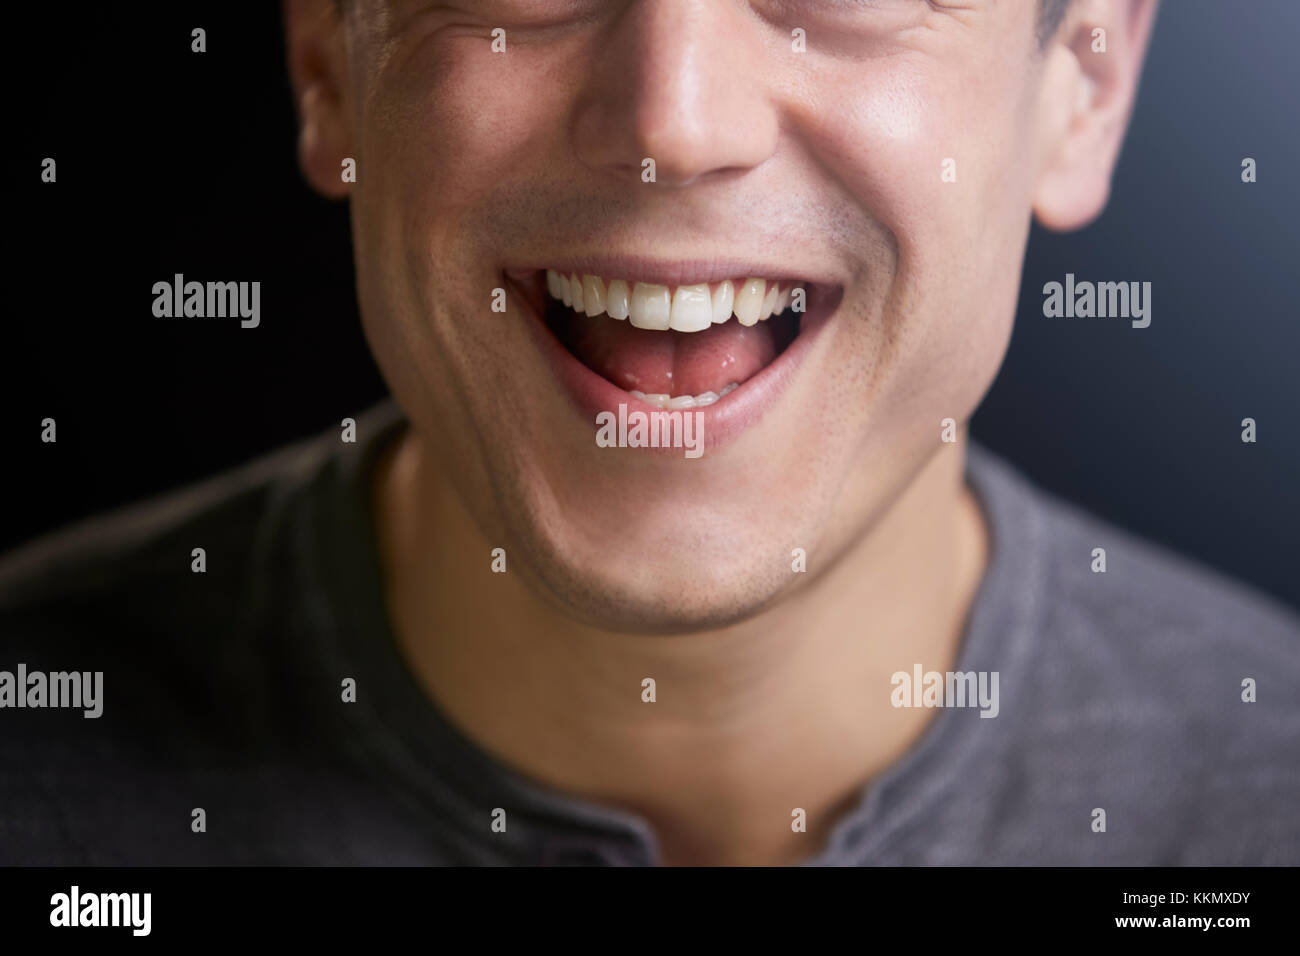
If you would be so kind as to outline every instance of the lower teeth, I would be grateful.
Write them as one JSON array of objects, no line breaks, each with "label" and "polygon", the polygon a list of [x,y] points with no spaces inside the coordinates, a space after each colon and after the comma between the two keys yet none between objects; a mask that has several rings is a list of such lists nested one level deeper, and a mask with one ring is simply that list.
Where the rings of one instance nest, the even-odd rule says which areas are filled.
[{"label": "lower teeth", "polygon": [[703,407],[710,405],[724,397],[738,387],[738,383],[728,383],[719,393],[708,391],[697,396],[670,396],[662,393],[652,394],[647,394],[635,389],[628,392],[636,398],[660,409],[679,409]]}]

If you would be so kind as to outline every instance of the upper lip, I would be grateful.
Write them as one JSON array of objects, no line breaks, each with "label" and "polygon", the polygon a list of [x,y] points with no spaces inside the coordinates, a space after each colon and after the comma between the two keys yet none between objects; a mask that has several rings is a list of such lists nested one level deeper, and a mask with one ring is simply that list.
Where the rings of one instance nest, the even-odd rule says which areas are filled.
[{"label": "upper lip", "polygon": [[667,259],[638,256],[560,255],[546,261],[510,264],[504,269],[508,273],[523,273],[544,269],[552,269],[564,275],[594,275],[608,280],[617,279],[670,286],[693,285],[746,277],[795,280],[806,283],[836,285],[838,280],[812,268],[806,269],[790,261],[781,264],[754,259],[727,258]]}]

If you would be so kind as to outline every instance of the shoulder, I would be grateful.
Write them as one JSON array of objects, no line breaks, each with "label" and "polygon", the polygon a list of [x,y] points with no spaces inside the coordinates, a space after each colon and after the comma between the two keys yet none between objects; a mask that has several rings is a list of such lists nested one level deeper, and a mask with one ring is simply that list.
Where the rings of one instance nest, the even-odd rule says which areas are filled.
[{"label": "shoulder", "polygon": [[[19,637],[18,623],[28,619],[52,626],[65,618],[107,629],[116,622],[113,608],[125,614],[130,609],[138,625],[141,612],[162,614],[168,606],[183,604],[186,593],[203,594],[213,579],[224,580],[242,576],[256,542],[259,526],[274,506],[277,492],[309,473],[320,457],[318,446],[303,441],[197,483],[85,519],[43,535],[0,557],[0,639],[11,641]],[[152,609],[128,605],[133,594],[148,595]],[[86,612],[110,615],[83,621]],[[188,587],[185,582],[203,582],[202,586]]]},{"label": "shoulder", "polygon": [[1255,587],[1098,517],[1039,488],[1027,486],[1041,520],[1045,622],[1061,638],[1055,644],[1082,666],[1090,662],[1109,680],[1116,680],[1115,664],[1123,663],[1137,675],[1162,673],[1177,680],[1184,695],[1216,694],[1229,676],[1240,691],[1240,680],[1250,676],[1277,691],[1287,690],[1289,699],[1300,705],[1300,615]]},{"label": "shoulder", "polygon": [[1099,862],[1161,861],[1198,864],[1300,862],[1300,827],[1293,810],[1300,802],[1300,617],[1286,605],[1246,584],[1100,518],[1036,486],[1007,463],[983,451],[976,464],[995,501],[994,535],[1002,528],[1002,546],[1025,552],[1010,561],[1023,576],[1022,661],[1011,667],[1011,688],[1003,680],[1002,699],[1013,693],[1010,731],[1019,762],[1028,769],[1050,767],[1053,787],[1092,807],[1110,807],[1112,824],[1127,835],[1094,858]]},{"label": "shoulder", "polygon": [[[9,809],[9,821],[0,821],[0,862],[113,863],[137,858],[176,863],[177,842],[158,844],[156,821],[189,812],[194,792],[207,792],[209,800],[233,799],[212,780],[212,769],[234,754],[255,754],[277,697],[268,690],[268,678],[287,657],[280,629],[257,611],[292,572],[291,552],[280,540],[278,514],[290,510],[321,455],[306,443],[286,448],[192,486],[73,524],[41,537],[0,558],[0,803]],[[212,842],[214,855],[229,848]]]}]

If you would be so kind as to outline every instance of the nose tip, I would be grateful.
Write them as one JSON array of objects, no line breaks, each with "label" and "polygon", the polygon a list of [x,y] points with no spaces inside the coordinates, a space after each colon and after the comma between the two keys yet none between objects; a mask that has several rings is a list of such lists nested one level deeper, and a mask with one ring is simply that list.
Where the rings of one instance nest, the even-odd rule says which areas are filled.
[{"label": "nose tip", "polygon": [[615,24],[590,68],[587,95],[575,123],[579,160],[592,169],[663,186],[683,187],[717,175],[743,171],[761,163],[774,151],[778,127],[775,110],[761,81],[755,78],[761,70],[763,54],[754,35],[755,27],[736,15],[732,5],[710,0],[639,0]]},{"label": "nose tip", "polygon": [[[697,102],[689,108],[660,101],[642,103],[633,120],[633,133],[641,159],[639,165],[645,180],[647,172],[654,174],[653,180],[663,185],[681,187],[724,174],[739,172],[760,164],[771,151],[762,135],[755,136],[755,130],[736,130],[721,116],[720,103]],[[700,93],[700,101],[711,94]]]}]

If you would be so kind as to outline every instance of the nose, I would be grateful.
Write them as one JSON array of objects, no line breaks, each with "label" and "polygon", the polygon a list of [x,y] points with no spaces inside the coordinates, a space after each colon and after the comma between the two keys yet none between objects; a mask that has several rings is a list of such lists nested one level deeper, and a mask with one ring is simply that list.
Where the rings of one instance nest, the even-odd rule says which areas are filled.
[{"label": "nose", "polygon": [[647,158],[654,161],[654,183],[679,188],[712,177],[753,168],[768,158],[776,147],[779,126],[776,108],[763,79],[772,69],[773,47],[765,46],[760,26],[745,5],[723,0],[631,0],[612,26],[588,73],[574,132],[580,160],[592,169],[643,183]]}]

